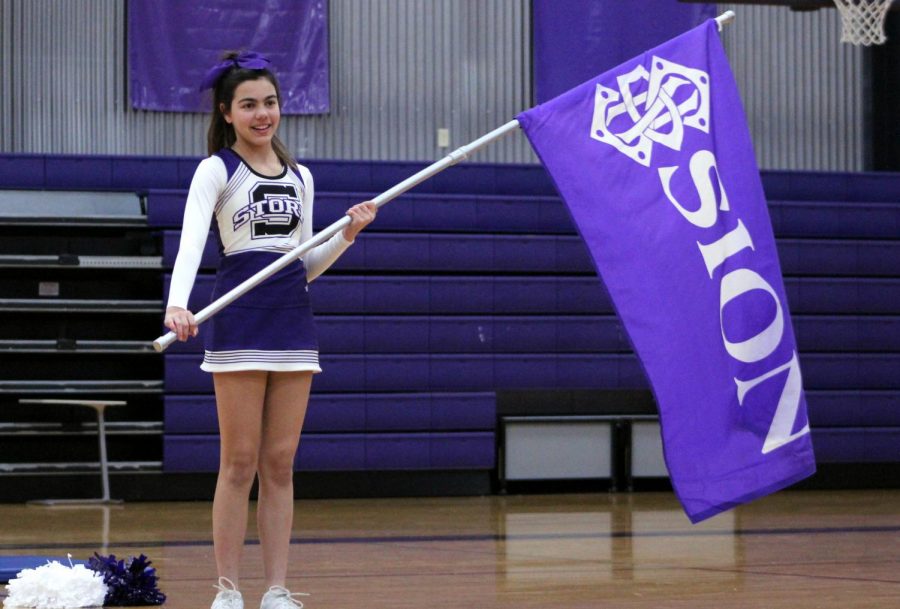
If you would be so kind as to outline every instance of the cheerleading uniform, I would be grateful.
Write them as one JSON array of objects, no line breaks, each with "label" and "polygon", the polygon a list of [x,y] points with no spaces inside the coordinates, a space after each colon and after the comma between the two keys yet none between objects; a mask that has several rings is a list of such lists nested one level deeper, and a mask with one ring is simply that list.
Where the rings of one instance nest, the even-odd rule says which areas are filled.
[{"label": "cheerleading uniform", "polygon": [[[213,295],[215,300],[278,258],[312,237],[314,187],[310,171],[301,165],[296,172],[287,166],[279,176],[267,176],[257,173],[232,149],[225,148],[201,162],[192,181],[185,208],[181,241],[172,276],[168,305],[186,308],[211,225],[217,237],[221,255]],[[204,329],[205,356],[201,369],[211,373],[243,370],[306,371],[319,372],[318,347],[308,293],[308,283],[327,269],[350,244],[340,231],[329,240],[308,251],[303,258],[276,273],[210,318]]]}]

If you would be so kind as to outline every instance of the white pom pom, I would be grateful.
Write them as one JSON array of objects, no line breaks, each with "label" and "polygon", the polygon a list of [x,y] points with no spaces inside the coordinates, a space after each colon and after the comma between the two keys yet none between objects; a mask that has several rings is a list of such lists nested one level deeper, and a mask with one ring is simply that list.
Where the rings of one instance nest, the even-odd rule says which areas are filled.
[{"label": "white pom pom", "polygon": [[107,592],[107,587],[100,574],[79,564],[69,568],[55,561],[34,569],[25,569],[18,573],[16,578],[7,583],[8,596],[3,603],[4,608],[69,609],[102,606]]}]

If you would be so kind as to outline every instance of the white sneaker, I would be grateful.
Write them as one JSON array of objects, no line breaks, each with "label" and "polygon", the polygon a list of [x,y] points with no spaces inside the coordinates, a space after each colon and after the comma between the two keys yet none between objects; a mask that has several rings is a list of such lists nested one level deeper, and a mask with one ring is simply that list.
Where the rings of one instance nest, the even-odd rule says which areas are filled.
[{"label": "white sneaker", "polygon": [[303,609],[303,602],[293,597],[300,596],[310,596],[309,594],[296,592],[292,593],[287,589],[281,586],[272,586],[264,595],[261,602],[260,609]]},{"label": "white sneaker", "polygon": [[220,577],[217,585],[212,586],[219,590],[212,604],[211,609],[244,609],[244,605],[241,593],[237,590],[235,585],[232,581],[225,577]]}]

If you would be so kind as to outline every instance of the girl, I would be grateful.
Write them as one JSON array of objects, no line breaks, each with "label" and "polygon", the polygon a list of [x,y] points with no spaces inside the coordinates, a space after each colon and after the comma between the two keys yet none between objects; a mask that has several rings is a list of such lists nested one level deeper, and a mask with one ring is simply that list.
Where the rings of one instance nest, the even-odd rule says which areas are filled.
[{"label": "girl", "polygon": [[[321,371],[306,283],[324,272],[375,217],[376,205],[364,201],[346,212],[352,221],[343,230],[212,317],[204,331],[205,353],[202,369],[213,374],[220,432],[221,458],[213,506],[213,538],[219,581],[212,609],[244,609],[238,586],[238,567],[245,536],[250,488],[258,473],[258,524],[267,590],[260,609],[295,609],[303,604],[285,586],[293,510],[293,465],[309,396],[312,374]],[[208,158],[201,162],[193,178],[185,208],[182,238],[172,277],[164,324],[183,341],[198,334],[198,326],[187,305],[211,223],[218,238],[221,256],[212,298],[216,298],[312,236],[313,182],[309,170],[295,162],[275,134],[279,125],[281,96],[277,80],[268,67],[269,60],[255,53],[230,53],[208,72],[202,88],[213,88],[213,108],[208,134]]]}]

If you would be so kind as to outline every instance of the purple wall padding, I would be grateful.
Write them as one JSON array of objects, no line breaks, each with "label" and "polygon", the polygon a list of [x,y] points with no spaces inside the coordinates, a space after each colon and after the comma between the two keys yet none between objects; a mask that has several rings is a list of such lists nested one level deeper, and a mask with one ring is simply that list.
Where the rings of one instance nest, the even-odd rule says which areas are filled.
[{"label": "purple wall padding", "polygon": [[[179,249],[181,234],[181,230],[164,230],[162,233],[162,263],[165,268],[171,269],[174,265]],[[207,238],[201,260],[200,268],[211,271],[215,270],[220,258],[218,241],[214,233],[210,232]]]},{"label": "purple wall padding", "polygon": [[[156,189],[187,189],[201,157],[178,157],[77,155],[0,154],[0,188],[120,190],[147,192]],[[871,173],[780,171],[767,170],[760,173],[769,201],[859,202],[865,205],[880,202],[893,204],[900,200],[900,173],[876,172]],[[453,216],[455,205],[448,205],[456,198],[475,193],[480,201],[483,197],[516,195],[558,197],[549,177],[541,165],[519,165],[466,163],[452,167],[416,187],[415,193],[449,195],[446,214]],[[314,173],[317,193],[381,193],[424,168],[424,163],[414,162],[301,160]],[[102,170],[96,174],[83,174],[79,160],[87,162],[99,161]],[[563,208],[552,202],[550,213],[571,226]],[[527,224],[542,220],[532,208],[521,216]],[[897,220],[894,214],[890,219],[888,236],[897,235]],[[170,226],[179,226],[181,217],[179,212]],[[516,201],[507,201],[506,205],[517,206]]]},{"label": "purple wall padding", "polygon": [[[406,470],[491,469],[495,464],[495,438],[493,432],[456,432],[452,433],[370,434],[303,434],[294,468],[300,471]],[[219,461],[218,435],[171,435],[164,438],[163,470],[167,472],[217,472]]]},{"label": "purple wall padding", "polygon": [[[574,234],[574,229],[564,205],[558,197],[521,195],[514,196],[435,194],[407,194],[400,200],[379,210],[378,230],[423,231],[437,227],[444,231],[454,231],[526,234],[557,233]],[[152,227],[180,229],[187,190],[151,190],[148,194],[148,222]],[[361,201],[373,197],[373,193],[344,193],[316,191],[314,226],[319,231],[342,217],[346,209]]]},{"label": "purple wall padding", "polygon": [[94,155],[32,155],[0,154],[0,188],[14,189],[83,190],[113,190],[142,192],[151,189],[186,189],[199,161],[197,158]]},{"label": "purple wall padding", "polygon": [[295,470],[306,471],[349,471],[366,469],[366,436],[359,434],[328,434],[318,435],[309,434],[301,441],[295,463]]},{"label": "purple wall padding", "polygon": [[430,465],[430,438],[425,434],[380,434],[376,435],[367,435],[365,442],[365,464],[367,468],[377,470],[411,469],[415,470],[428,469]]},{"label": "purple wall padding", "polygon": [[140,157],[112,158],[112,183],[114,187],[126,187],[137,184],[156,185],[166,188],[177,189],[185,184],[185,159],[177,157],[162,157],[156,158],[151,161]]},{"label": "purple wall padding", "polygon": [[[429,354],[395,355],[325,355],[321,359],[324,372],[315,377],[313,387],[319,391],[490,391],[507,388],[608,388],[642,388],[647,385],[642,370],[633,354],[467,354],[451,355]],[[831,354],[806,353],[801,355],[805,387],[809,389],[900,389],[900,353],[860,354],[851,353]],[[165,356],[165,388],[167,393],[212,393],[211,375],[199,370],[200,354],[172,354]]]},{"label": "purple wall padding", "polygon": [[163,471],[168,472],[213,472],[218,471],[220,454],[219,445],[219,437],[215,435],[184,435],[180,436],[168,435],[163,438]]},{"label": "purple wall padding", "polygon": [[496,464],[495,437],[493,433],[469,433],[446,434],[439,437],[435,436],[431,443],[430,467],[436,469],[492,469]]},{"label": "purple wall padding", "polygon": [[[572,222],[558,197],[482,197],[467,195],[406,195],[402,202],[384,207],[379,212],[378,225],[380,230],[425,230],[438,226],[443,230],[533,233],[573,233]],[[894,239],[900,232],[900,221],[895,203],[769,200],[769,211],[775,234],[781,237]],[[186,190],[153,190],[148,193],[148,223],[152,226],[180,229]],[[334,193],[318,192],[317,197],[315,223],[318,230],[340,218],[344,210],[372,193],[360,193],[356,196]],[[36,159],[8,160],[9,173],[37,171],[42,175],[43,167]],[[0,173],[4,166],[0,157]]]},{"label": "purple wall padding", "polygon": [[816,451],[817,461],[821,463],[857,463],[900,462],[900,427],[884,428],[856,428],[813,429],[813,441]]},{"label": "purple wall padding", "polygon": [[[403,277],[375,276],[357,277],[326,274],[312,283],[310,289],[314,310],[319,314],[389,314],[393,313],[466,314],[488,313],[503,314],[605,314],[613,311],[601,284],[594,277],[471,277],[461,276]],[[208,304],[214,281],[212,275],[198,275],[189,302],[191,310],[199,310]],[[167,298],[171,275],[164,276],[164,298]]]},{"label": "purple wall padding", "polygon": [[836,390],[832,391],[806,391],[810,424],[814,427],[900,427],[900,391],[881,391]]},{"label": "purple wall padding", "polygon": [[113,185],[113,160],[109,157],[70,156],[48,159],[46,166],[46,173],[47,179],[46,186],[50,189],[87,189],[97,182]]},{"label": "purple wall padding", "polygon": [[[625,352],[632,350],[616,316],[397,316],[317,315],[316,324],[321,352],[330,354],[377,353],[471,353]],[[176,342],[168,349],[167,353],[199,353],[204,349],[201,339],[184,342]],[[885,343],[883,333],[875,337]],[[858,317],[855,321],[854,328],[861,323]]]},{"label": "purple wall padding", "polygon": [[[369,401],[369,418],[390,421],[398,412],[385,413],[385,403],[393,401],[400,409],[407,408],[410,400],[423,399],[431,402],[431,429],[464,429],[465,422],[460,420],[459,409],[466,410],[473,426],[484,424],[494,415],[487,406],[493,403],[493,394],[437,394],[430,396],[380,396],[314,396],[301,445],[300,469],[311,470],[396,469],[474,467],[492,467],[493,437],[491,433],[393,434],[314,433],[322,429],[315,423],[314,412],[339,408],[360,424],[359,406]],[[900,462],[900,428],[897,424],[900,392],[812,392],[808,394],[815,443],[819,462]],[[215,433],[212,396],[168,396],[166,406],[167,432],[176,422],[184,425],[182,432],[205,432],[205,436],[170,433],[165,436],[165,471],[215,471],[218,463],[218,438]],[[840,423],[861,415],[861,407],[877,415],[866,420],[856,419],[852,427],[826,427],[826,423]],[[823,409],[831,409],[835,412],[830,421],[822,420]],[[365,425],[373,429],[381,423],[368,419]],[[200,429],[200,419],[208,429]],[[372,406],[372,399],[383,403]],[[207,409],[207,414],[196,409]],[[869,428],[858,427],[869,423]],[[420,423],[425,419],[417,415]]]},{"label": "purple wall padding", "polygon": [[769,170],[761,173],[767,198],[773,200],[840,201],[881,202],[895,203],[900,201],[900,175],[889,172],[833,172],[811,171]]},{"label": "purple wall padding", "polygon": [[[600,282],[592,277],[502,277],[435,276],[431,277],[330,276],[326,274],[311,284],[310,291],[314,309],[319,314],[530,314],[610,314],[612,308]],[[900,278],[801,278],[787,277],[785,287],[792,314],[841,314],[900,315]],[[199,310],[209,303],[213,282],[212,275],[199,275],[189,302],[191,310]],[[170,276],[166,274],[164,282],[166,298]]]},{"label": "purple wall padding", "polygon": [[355,394],[313,394],[310,399],[304,424],[304,431],[312,433],[321,432],[331,433],[338,432],[350,432],[367,431],[367,401],[365,395]]},{"label": "purple wall padding", "polygon": [[[523,165],[463,163],[446,170],[417,186],[415,192],[419,194],[449,193],[455,195],[468,193],[480,195],[531,195],[556,196],[556,192],[543,168],[537,165]],[[427,163],[400,161],[384,161],[302,160],[315,177],[317,192],[337,191],[342,192],[371,193],[385,191],[426,167]]]},{"label": "purple wall padding", "polygon": [[[465,393],[449,393],[335,394],[315,393],[311,396],[304,426],[304,432],[313,433],[406,431],[435,431],[494,430],[496,423],[496,409],[495,396],[493,392]],[[209,434],[218,432],[214,395],[197,395],[167,395],[164,399],[164,428],[166,434]]]},{"label": "purple wall padding", "polygon": [[779,236],[819,238],[857,238],[894,239],[900,232],[900,217],[897,213],[897,203],[834,202],[829,200],[823,201],[784,201],[769,199],[769,212],[775,234]]},{"label": "purple wall padding", "polygon": [[[337,270],[457,272],[482,273],[519,272],[527,259],[529,273],[538,274],[591,273],[595,269],[581,238],[574,236],[528,235],[524,236],[501,235],[429,234],[383,233],[362,233],[353,245],[332,267]],[[777,244],[783,274],[809,276],[900,277],[900,241],[780,239]],[[174,265],[180,241],[180,231],[167,230],[163,232],[163,265],[170,268]],[[219,259],[217,238],[209,234],[200,267],[208,269],[215,268]]]},{"label": "purple wall padding", "polygon": [[213,395],[165,395],[164,400],[164,434],[206,434],[218,432],[218,425],[215,400]]},{"label": "purple wall padding", "polygon": [[792,314],[900,314],[900,282],[897,278],[873,279],[845,278],[785,278],[785,289]]},{"label": "purple wall padding", "polygon": [[848,388],[867,389],[900,389],[900,353],[879,353],[867,354],[847,353],[829,354],[807,353],[800,356],[804,387],[811,389],[844,389]]},{"label": "purple wall padding", "polygon": [[[417,186],[415,190],[416,194],[476,194],[480,196],[489,195],[523,195],[556,196],[556,192],[542,166],[533,165],[507,165],[464,163],[448,169]],[[391,188],[425,167],[427,163],[382,161],[308,161],[300,159],[311,171],[315,179],[317,192],[335,191],[339,192],[378,193]]]},{"label": "purple wall padding", "polygon": [[859,277],[900,277],[900,241],[844,240],[812,240],[782,239],[777,242],[778,253],[783,273],[787,275],[838,277],[842,276]]},{"label": "purple wall padding", "polygon": [[[61,155],[47,157],[45,161],[46,182],[44,187],[48,189],[78,189],[145,190],[151,188],[186,188],[196,166],[196,162],[179,157],[159,157],[155,158],[100,156]],[[185,174],[186,164],[191,166],[190,173]]]},{"label": "purple wall padding", "polygon": [[0,155],[0,188],[17,189],[46,189],[46,158],[42,155]]},{"label": "purple wall padding", "polygon": [[468,394],[449,392],[431,395],[431,430],[493,430],[496,426],[496,400],[494,392],[484,393],[472,393]]},{"label": "purple wall padding", "polygon": [[[589,273],[594,269],[581,240],[575,236],[530,235],[526,236],[494,235],[377,233],[372,232],[358,236],[355,244],[342,255],[332,268],[340,270],[359,270],[485,272],[504,272],[521,270],[524,259],[528,260],[531,273]],[[181,231],[166,229],[163,233],[163,265],[169,268],[173,266],[178,252]],[[201,268],[214,269],[217,265],[219,257],[217,240],[211,232],[207,239],[201,262]]]},{"label": "purple wall padding", "polygon": [[803,351],[832,352],[866,352],[893,351],[900,342],[900,316],[843,316],[825,315],[823,316],[793,316],[793,325],[799,348]]},{"label": "purple wall padding", "polygon": [[[640,388],[646,386],[642,371],[633,355],[570,354],[510,355],[505,354],[461,355],[326,355],[321,357],[324,372],[314,377],[313,386],[316,391],[340,391],[361,392],[384,391],[491,391],[504,388]],[[212,393],[211,375],[199,370],[200,354],[172,354],[165,356],[165,388],[167,393]]]},{"label": "purple wall padding", "polygon": [[160,228],[176,227],[180,229],[182,225],[184,208],[188,190],[174,189],[154,189],[147,193],[147,221],[149,226]]}]

